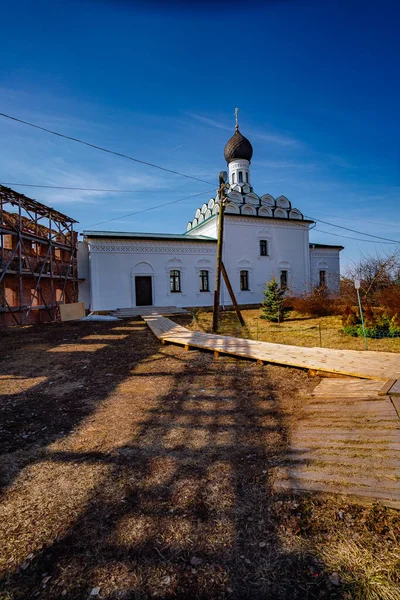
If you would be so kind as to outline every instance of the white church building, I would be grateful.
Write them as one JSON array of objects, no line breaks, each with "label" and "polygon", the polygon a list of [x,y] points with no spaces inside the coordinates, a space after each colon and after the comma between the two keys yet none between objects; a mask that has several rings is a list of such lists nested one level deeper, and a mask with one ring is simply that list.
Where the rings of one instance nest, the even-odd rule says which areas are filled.
[{"label": "white church building", "polygon": [[[84,231],[78,254],[79,276],[81,280],[80,298],[91,311],[101,311],[140,306],[152,306],[203,307],[212,306],[215,277],[218,219],[220,202],[218,195],[197,209],[184,234],[170,234],[98,231]],[[309,231],[313,221],[305,219],[303,215],[285,196],[273,197],[269,194],[258,196],[252,189],[250,167],[253,151],[251,143],[240,132],[237,124],[236,131],[225,146],[224,155],[229,171],[224,226],[223,261],[238,303],[242,305],[260,304],[266,284],[273,276],[293,295],[299,295],[316,286],[325,285],[334,293],[339,290],[340,257],[341,246],[309,244]],[[229,305],[231,300],[224,284],[221,289],[221,304]]]}]

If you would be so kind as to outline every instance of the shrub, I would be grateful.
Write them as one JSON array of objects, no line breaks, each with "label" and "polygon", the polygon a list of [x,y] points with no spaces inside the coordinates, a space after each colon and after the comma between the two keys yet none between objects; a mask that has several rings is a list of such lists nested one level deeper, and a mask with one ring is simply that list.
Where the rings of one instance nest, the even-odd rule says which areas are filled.
[{"label": "shrub", "polygon": [[400,285],[395,284],[380,291],[379,295],[378,300],[379,305],[385,309],[387,313],[393,315],[400,314]]},{"label": "shrub", "polygon": [[348,334],[354,336],[358,336],[359,328],[361,325],[361,321],[358,315],[348,306],[345,312],[342,317],[343,330]]},{"label": "shrub", "polygon": [[348,319],[353,313],[353,311],[350,305],[348,304],[346,304],[342,315],[342,324],[344,327],[347,323]]},{"label": "shrub", "polygon": [[[396,337],[400,336],[400,317],[396,314],[391,319],[388,315],[384,314],[376,316],[371,309],[366,308],[364,315],[364,323],[366,336],[370,338]],[[342,317],[343,329],[349,335],[362,337],[364,334],[361,319],[358,314],[351,312],[351,313]]]},{"label": "shrub", "polygon": [[347,326],[355,326],[360,324],[362,322],[361,321],[359,317],[355,312],[351,312],[348,316],[344,324]]},{"label": "shrub", "polygon": [[312,316],[326,316],[334,314],[340,314],[341,310],[338,305],[338,299],[330,295],[328,289],[324,286],[314,288],[311,292],[306,293],[301,296],[292,298],[290,302],[294,310],[300,314]]},{"label": "shrub", "polygon": [[[359,335],[359,325],[345,325],[343,328],[344,332],[354,337],[360,336]],[[363,333],[361,330],[361,335],[363,335]]]},{"label": "shrub", "polygon": [[364,321],[366,326],[370,327],[374,327],[376,324],[376,320],[373,312],[370,306],[367,305],[364,310]]},{"label": "shrub", "polygon": [[349,279],[343,278],[340,283],[340,301],[345,305],[351,306],[355,306],[358,302],[357,298],[357,294],[354,285],[354,281]]},{"label": "shrub", "polygon": [[272,322],[282,322],[286,317],[289,310],[285,303],[285,296],[286,290],[279,286],[278,283],[274,277],[271,281],[266,284],[266,288],[264,292],[264,296],[265,298],[261,305],[263,313],[260,318],[262,318]]},{"label": "shrub", "polygon": [[399,314],[396,313],[391,319],[389,323],[389,336],[392,337],[399,337],[400,335],[400,318]]}]

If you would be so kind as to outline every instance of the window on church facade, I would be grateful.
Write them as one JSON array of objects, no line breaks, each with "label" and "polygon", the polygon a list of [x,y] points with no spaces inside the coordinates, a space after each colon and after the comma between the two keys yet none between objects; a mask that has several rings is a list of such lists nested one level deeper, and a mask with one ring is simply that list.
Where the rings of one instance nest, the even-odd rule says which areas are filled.
[{"label": "window on church facade", "polygon": [[232,183],[235,183],[235,173],[232,173]]},{"label": "window on church facade", "polygon": [[268,256],[268,245],[267,240],[260,240],[260,255],[263,256]]},{"label": "window on church facade", "polygon": [[244,172],[240,171],[238,173],[238,179],[239,183],[242,183],[243,181],[243,173]]},{"label": "window on church facade", "polygon": [[207,270],[200,270],[200,291],[203,292],[208,292],[209,290],[209,271]]},{"label": "window on church facade", "polygon": [[246,270],[241,270],[240,273],[240,287],[241,291],[244,291],[249,290],[249,284],[248,271]]},{"label": "window on church facade", "polygon": [[282,270],[280,273],[280,286],[282,289],[286,289],[288,284],[288,271],[286,270]]},{"label": "window on church facade", "polygon": [[246,177],[246,183],[249,183],[249,176],[248,172],[245,173]]},{"label": "window on church facade", "polygon": [[322,287],[326,286],[326,271],[324,270],[320,270],[319,273],[319,286]]},{"label": "window on church facade", "polygon": [[179,270],[171,270],[170,273],[170,291],[173,292],[181,292],[181,275]]}]

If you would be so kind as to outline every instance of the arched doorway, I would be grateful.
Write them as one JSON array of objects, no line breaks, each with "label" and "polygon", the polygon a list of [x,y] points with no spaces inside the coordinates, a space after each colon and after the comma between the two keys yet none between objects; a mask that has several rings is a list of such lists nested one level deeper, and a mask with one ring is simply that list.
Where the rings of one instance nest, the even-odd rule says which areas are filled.
[{"label": "arched doorway", "polygon": [[150,264],[144,262],[140,262],[132,269],[133,289],[133,297],[135,306],[153,306],[153,281],[154,271]]}]

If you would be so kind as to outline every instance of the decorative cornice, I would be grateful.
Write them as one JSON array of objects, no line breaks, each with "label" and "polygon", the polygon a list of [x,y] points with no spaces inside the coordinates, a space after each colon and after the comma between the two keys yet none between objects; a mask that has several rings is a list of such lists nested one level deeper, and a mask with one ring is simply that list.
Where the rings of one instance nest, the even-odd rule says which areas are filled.
[{"label": "decorative cornice", "polygon": [[281,219],[274,217],[269,217],[250,215],[238,215],[233,213],[225,212],[225,219],[228,218],[230,223],[239,224],[243,224],[243,222],[247,220],[249,224],[252,223],[257,223],[259,227],[262,222],[268,223],[268,227],[291,227],[289,228],[297,227],[304,230],[308,230],[310,221],[303,220],[289,219]]},{"label": "decorative cornice", "polygon": [[90,252],[95,253],[114,253],[137,254],[169,254],[173,253],[186,254],[215,254],[216,247],[208,243],[206,244],[197,243],[193,244],[185,243],[173,243],[160,246],[152,244],[147,244],[143,243],[139,245],[135,243],[118,243],[108,244],[106,243],[96,244],[90,243]]},{"label": "decorative cornice", "polygon": [[335,252],[316,252],[314,251],[310,252],[310,256],[314,259],[321,258],[321,259],[328,258],[338,258],[340,250],[339,249]]}]

